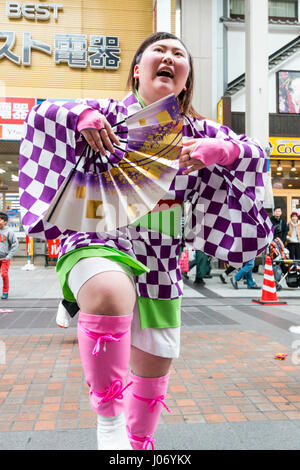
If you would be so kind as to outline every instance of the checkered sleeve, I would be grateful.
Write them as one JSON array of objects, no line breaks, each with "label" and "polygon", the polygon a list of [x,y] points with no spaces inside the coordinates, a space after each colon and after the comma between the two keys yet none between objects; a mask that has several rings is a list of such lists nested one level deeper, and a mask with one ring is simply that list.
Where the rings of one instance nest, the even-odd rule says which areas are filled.
[{"label": "checkered sleeve", "polygon": [[74,101],[57,101],[47,100],[33,108],[27,116],[24,126],[23,138],[20,146],[19,169],[19,188],[22,222],[25,232],[35,237],[50,239],[58,238],[61,234],[60,230],[56,227],[43,220],[43,215],[47,210],[57,191],[74,166],[77,157],[84,146],[77,128],[77,122],[81,113],[88,108],[100,110],[102,105],[104,114],[109,107],[108,100],[101,102],[96,100]]},{"label": "checkered sleeve", "polygon": [[229,140],[238,145],[241,153],[230,169],[220,165],[210,165],[199,172],[198,185],[194,191],[187,219],[186,238],[195,248],[226,262],[233,266],[238,267],[253,259],[267,247],[271,241],[273,236],[271,222],[263,206],[264,196],[264,180],[266,173],[267,165],[263,150],[256,141],[248,138],[244,135],[238,136],[230,128],[205,120],[195,122],[196,136],[204,138],[219,138]]}]

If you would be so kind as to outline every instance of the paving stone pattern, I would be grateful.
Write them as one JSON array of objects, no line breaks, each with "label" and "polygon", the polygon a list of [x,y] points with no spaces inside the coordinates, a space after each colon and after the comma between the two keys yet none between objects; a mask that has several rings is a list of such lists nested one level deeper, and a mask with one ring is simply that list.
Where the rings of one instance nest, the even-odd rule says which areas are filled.
[{"label": "paving stone pattern", "polygon": [[[181,356],[173,361],[167,403],[173,414],[163,409],[161,423],[167,424],[190,423],[216,423],[267,420],[287,420],[300,419],[300,393],[299,368],[292,363],[290,354],[284,361],[274,360],[274,353],[285,352],[287,347],[256,331],[242,331],[238,329],[222,329],[222,322],[228,326],[239,324],[224,315],[216,314],[209,319],[211,314],[210,307],[205,313],[205,307],[184,306],[186,326],[199,325],[218,325],[219,330],[205,331],[185,328],[182,333]],[[1,339],[5,343],[6,355],[5,364],[0,365],[0,431],[49,430],[95,428],[95,416],[89,407],[88,389],[82,373],[75,328],[64,330],[54,329],[46,330],[54,322],[55,302],[44,300],[39,307],[34,307],[35,301],[28,302],[28,306],[23,309],[17,305],[13,313],[2,314],[0,319]],[[34,333],[34,325],[30,323],[32,333],[23,335],[21,329],[29,315],[35,321],[38,334]],[[47,331],[41,335],[42,327]]]},{"label": "paving stone pattern", "polygon": [[[220,283],[217,275],[206,281],[206,288],[195,288],[191,279],[186,284],[182,307],[181,355],[173,361],[166,403],[173,413],[163,409],[157,433],[157,448],[189,449],[194,448],[224,449],[241,448],[299,449],[300,438],[300,363],[295,346],[300,350],[300,336],[289,333],[290,325],[300,325],[300,291],[284,289],[279,294],[288,301],[287,306],[263,306],[252,303],[252,297],[260,297],[260,291],[250,292],[241,285],[239,291]],[[13,313],[0,313],[0,449],[47,448],[95,448],[96,417],[89,404],[88,388],[83,376],[76,335],[76,316],[72,321],[70,328],[64,330],[56,327],[55,318],[60,292],[54,269],[38,267],[35,271],[25,272],[15,265],[12,269],[12,288],[8,301],[0,301],[0,309],[7,308],[13,309]],[[287,353],[287,358],[282,361],[274,359],[276,353]],[[257,277],[258,284],[262,285],[262,278]]]}]

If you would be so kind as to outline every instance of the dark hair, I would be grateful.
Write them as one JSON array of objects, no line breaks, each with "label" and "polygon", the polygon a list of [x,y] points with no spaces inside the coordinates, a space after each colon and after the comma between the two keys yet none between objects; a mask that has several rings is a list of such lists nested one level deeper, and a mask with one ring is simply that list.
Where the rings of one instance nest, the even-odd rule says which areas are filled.
[{"label": "dark hair", "polygon": [[291,219],[295,214],[299,220],[299,216],[297,212],[293,211],[290,216]]},{"label": "dark hair", "polygon": [[166,39],[174,39],[178,41],[182,44],[186,51],[188,55],[190,69],[188,78],[186,84],[186,91],[182,90],[177,98],[179,103],[181,113],[185,115],[189,115],[200,118],[202,117],[195,111],[192,105],[192,101],[194,82],[194,73],[193,60],[191,55],[184,43],[176,36],[170,33],[164,32],[158,32],[154,33],[144,40],[138,48],[133,58],[130,68],[127,83],[127,87],[134,92],[135,86],[138,90],[138,81],[134,77],[134,69],[135,65],[139,63],[141,59],[143,52],[152,44],[158,41]]},{"label": "dark hair", "polygon": [[0,212],[0,219],[2,219],[7,222],[8,221],[8,217],[6,213]]}]

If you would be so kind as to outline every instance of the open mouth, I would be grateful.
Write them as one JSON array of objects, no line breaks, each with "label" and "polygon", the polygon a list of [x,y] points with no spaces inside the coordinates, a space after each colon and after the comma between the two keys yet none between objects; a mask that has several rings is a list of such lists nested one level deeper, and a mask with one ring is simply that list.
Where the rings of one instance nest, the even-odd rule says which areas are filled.
[{"label": "open mouth", "polygon": [[174,77],[173,73],[169,70],[163,69],[157,72],[157,76],[163,76],[173,79]]}]

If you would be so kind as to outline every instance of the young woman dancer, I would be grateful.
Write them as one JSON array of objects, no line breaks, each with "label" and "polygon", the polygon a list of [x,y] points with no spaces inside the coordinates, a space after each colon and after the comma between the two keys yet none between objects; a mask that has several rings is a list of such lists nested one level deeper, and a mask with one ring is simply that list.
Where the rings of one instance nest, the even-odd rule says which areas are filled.
[{"label": "young woman dancer", "polygon": [[[238,266],[251,259],[268,245],[271,226],[262,206],[263,196],[263,174],[266,168],[262,150],[257,143],[243,136],[238,136],[228,128],[202,118],[194,111],[191,104],[194,80],[192,59],[185,45],[170,33],[155,33],[145,40],[138,49],[132,61],[129,78],[132,91],[121,101],[110,99],[75,102],[43,102],[29,113],[20,152],[20,196],[23,226],[33,236],[51,238],[61,237],[60,254],[57,269],[65,300],[79,304],[78,340],[84,374],[90,389],[90,403],[97,416],[98,449],[153,449],[153,436],[163,406],[168,410],[165,400],[172,358],[179,356],[180,330],[180,303],[182,295],[182,282],[178,258],[181,241],[180,232],[182,202],[191,201],[188,241],[196,243],[196,248]],[[105,148],[112,152],[119,141],[111,126],[172,92],[178,99],[183,120],[184,147],[180,159],[180,168],[168,192],[155,210],[165,210],[164,216],[173,211],[173,219],[178,221],[178,227],[150,229],[144,217],[137,229],[134,225],[121,228],[111,233],[79,233],[67,231],[62,234],[57,228],[44,221],[42,216],[63,180],[70,172],[83,145],[82,135],[93,149],[105,155]],[[117,132],[127,130],[124,126],[118,125]],[[129,364],[131,369],[127,378]]]}]

